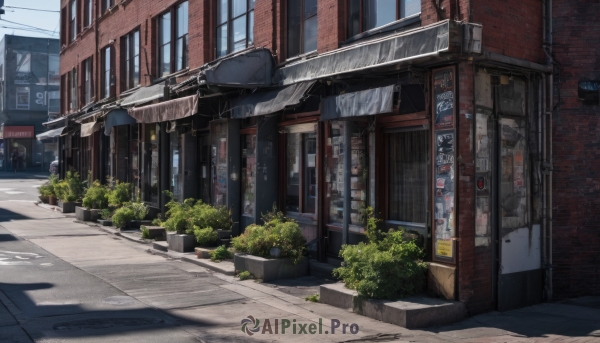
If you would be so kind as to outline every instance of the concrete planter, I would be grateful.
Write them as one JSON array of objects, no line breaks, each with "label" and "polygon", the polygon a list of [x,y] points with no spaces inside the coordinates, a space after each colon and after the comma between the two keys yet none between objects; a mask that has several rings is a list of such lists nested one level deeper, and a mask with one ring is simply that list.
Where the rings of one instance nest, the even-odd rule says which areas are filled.
[{"label": "concrete planter", "polygon": [[218,229],[217,231],[218,235],[218,239],[230,239],[232,234],[232,231],[230,230],[224,230]]},{"label": "concrete planter", "polygon": [[61,209],[63,214],[64,213],[74,213],[77,206],[79,206],[83,205],[79,202],[63,202],[59,200],[58,203],[58,205]]},{"label": "concrete planter", "polygon": [[195,255],[200,259],[210,259],[211,255],[211,252],[217,249],[217,247],[196,247],[195,250]]},{"label": "concrete planter", "polygon": [[164,240],[165,234],[166,236],[166,231],[164,227],[152,226],[145,226],[149,233],[151,239]]},{"label": "concrete planter", "polygon": [[148,220],[133,220],[128,223],[127,228],[132,229],[140,229],[141,225],[148,226],[152,225],[152,221]]},{"label": "concrete planter", "polygon": [[57,201],[58,201],[56,197],[57,196],[51,195],[50,194],[48,202],[50,206],[51,205],[55,206],[57,205]]},{"label": "concrete planter", "polygon": [[461,302],[445,300],[418,295],[394,301],[375,299],[369,299],[359,296],[356,291],[345,288],[343,283],[320,285],[320,302],[326,304],[347,310],[381,321],[412,329],[451,324],[459,321],[465,318],[467,314],[465,304]]},{"label": "concrete planter", "polygon": [[304,258],[296,265],[294,265],[291,259],[287,258],[266,259],[261,257],[237,253],[234,257],[234,266],[236,271],[240,271],[244,270],[248,271],[256,278],[261,279],[265,282],[280,279],[294,278],[299,277],[306,276],[309,274],[308,259]]},{"label": "concrete planter", "polygon": [[100,210],[98,209],[88,209],[84,207],[81,207],[77,206],[75,210],[76,215],[76,219],[80,221],[89,221],[93,222],[97,220],[99,216]]},{"label": "concrete planter", "polygon": [[103,219],[99,219],[97,220],[100,225],[105,226],[112,226],[112,220]]},{"label": "concrete planter", "polygon": [[46,196],[40,195],[39,198],[42,203],[47,204],[49,201],[49,196]]},{"label": "concrete planter", "polygon": [[170,234],[172,235],[167,234],[168,240],[168,250],[182,253],[187,252],[194,252],[194,249],[196,241],[194,235],[180,234]]}]

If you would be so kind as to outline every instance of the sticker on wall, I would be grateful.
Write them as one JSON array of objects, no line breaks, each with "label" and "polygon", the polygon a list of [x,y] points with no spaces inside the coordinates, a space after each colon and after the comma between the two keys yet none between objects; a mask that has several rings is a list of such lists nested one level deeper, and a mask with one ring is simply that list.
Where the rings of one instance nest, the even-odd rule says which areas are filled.
[{"label": "sticker on wall", "polygon": [[454,254],[452,241],[455,236],[455,215],[454,211],[455,203],[454,165],[455,143],[455,136],[453,130],[437,131],[434,136],[434,151],[435,155],[434,178],[435,182],[434,205],[434,213],[435,245],[434,252],[436,258],[445,260],[454,258]]},{"label": "sticker on wall", "polygon": [[434,116],[434,125],[435,129],[445,129],[453,127],[454,117],[454,84],[453,69],[443,69],[434,73],[433,78]]}]

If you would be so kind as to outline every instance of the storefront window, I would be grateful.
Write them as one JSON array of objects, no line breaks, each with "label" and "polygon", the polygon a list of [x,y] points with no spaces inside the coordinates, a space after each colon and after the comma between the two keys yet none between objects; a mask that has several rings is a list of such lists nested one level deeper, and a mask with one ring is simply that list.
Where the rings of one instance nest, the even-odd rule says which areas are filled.
[{"label": "storefront window", "polygon": [[329,202],[329,223],[332,224],[342,226],[344,219],[344,146],[343,140],[344,138],[344,122],[335,121],[330,124],[329,135],[327,146],[326,161],[327,164],[325,177],[327,185],[326,197]]},{"label": "storefront window", "polygon": [[256,167],[256,134],[251,134],[249,135],[245,135],[242,140],[242,215],[253,217],[255,213],[255,201]]},{"label": "storefront window", "polygon": [[148,159],[146,163],[148,170],[147,178],[145,182],[146,190],[144,191],[145,195],[145,200],[150,202],[154,206],[158,206],[159,202],[159,148],[160,124],[151,124],[146,127],[145,133],[146,135],[145,139],[146,143],[146,155]]},{"label": "storefront window", "polygon": [[214,123],[211,129],[212,139],[212,150],[213,182],[213,199],[214,205],[227,205],[227,181],[228,177],[227,164],[227,123]]},{"label": "storefront window", "polygon": [[175,199],[178,199],[179,201],[183,201],[182,196],[182,176],[181,172],[182,170],[181,147],[181,136],[175,132],[170,133],[170,142],[171,158],[170,163],[171,167],[171,183],[170,188],[174,195]]},{"label": "storefront window", "polygon": [[138,148],[139,142],[139,129],[138,124],[134,124],[129,128],[131,128],[130,141],[130,151],[131,175],[131,179],[133,183],[134,191],[134,195],[136,199],[140,192],[139,185],[139,166],[138,162],[139,160],[139,152]]},{"label": "storefront window", "polygon": [[287,134],[287,144],[286,148],[287,162],[287,182],[286,205],[286,210],[291,212],[310,213],[316,213],[317,180],[316,169],[317,141],[317,136],[316,132],[295,132]]},{"label": "storefront window", "polygon": [[351,206],[349,211],[350,215],[350,221],[349,232],[364,233],[364,228],[365,220],[363,215],[363,211],[366,207],[368,174],[367,155],[367,143],[366,128],[356,124],[352,128],[350,135],[350,151],[351,169],[350,188]]}]

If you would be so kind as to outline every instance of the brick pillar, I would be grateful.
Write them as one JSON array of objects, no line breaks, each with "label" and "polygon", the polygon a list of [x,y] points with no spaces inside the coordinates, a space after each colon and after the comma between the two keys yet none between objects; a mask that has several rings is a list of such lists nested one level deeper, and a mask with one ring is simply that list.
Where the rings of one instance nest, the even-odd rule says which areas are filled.
[{"label": "brick pillar", "polygon": [[346,39],[345,18],[345,1],[339,0],[334,1],[322,1],[318,2],[318,41],[317,46],[318,54],[337,49],[340,43]]}]

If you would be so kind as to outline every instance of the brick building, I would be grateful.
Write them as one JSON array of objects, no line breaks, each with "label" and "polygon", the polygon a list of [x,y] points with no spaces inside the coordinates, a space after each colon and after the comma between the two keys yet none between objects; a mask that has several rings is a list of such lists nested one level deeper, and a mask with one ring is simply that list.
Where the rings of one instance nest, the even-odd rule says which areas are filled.
[{"label": "brick building", "polygon": [[552,294],[551,253],[551,141],[553,64],[544,50],[551,41],[549,2],[527,0],[493,3],[482,0],[379,0],[219,1],[61,0],[61,118],[50,124],[60,131],[62,171],[71,166],[102,181],[107,176],[134,183],[142,198],[158,212],[165,206],[164,190],[171,190],[178,199],[193,197],[232,209],[237,235],[275,204],[289,216],[298,220],[309,243],[310,257],[336,265],[340,246],[365,240],[362,207],[373,206],[388,228],[402,227],[422,239],[430,265],[430,287],[443,296],[465,302],[472,314],[495,309],[504,310],[539,302]]}]

